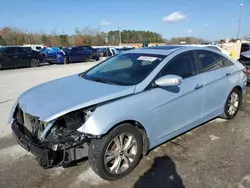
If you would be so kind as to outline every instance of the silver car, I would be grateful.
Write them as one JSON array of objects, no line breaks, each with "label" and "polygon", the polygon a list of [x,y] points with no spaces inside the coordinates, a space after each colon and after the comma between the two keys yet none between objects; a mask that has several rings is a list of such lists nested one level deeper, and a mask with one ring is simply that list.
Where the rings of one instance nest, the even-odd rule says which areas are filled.
[{"label": "silver car", "polygon": [[92,169],[101,177],[107,180],[116,180],[125,176],[135,168],[143,155],[147,154],[149,150],[205,122],[218,116],[230,119],[235,117],[242,102],[243,96],[246,90],[247,78],[245,74],[245,67],[241,64],[236,62],[228,56],[214,50],[196,47],[174,46],[166,46],[132,50],[115,56],[82,73],[63,78],[39,85],[23,93],[18,99],[11,112],[9,121],[12,125],[13,132],[19,144],[36,156],[40,164],[45,168],[61,165],[65,167],[80,159],[87,158]]}]

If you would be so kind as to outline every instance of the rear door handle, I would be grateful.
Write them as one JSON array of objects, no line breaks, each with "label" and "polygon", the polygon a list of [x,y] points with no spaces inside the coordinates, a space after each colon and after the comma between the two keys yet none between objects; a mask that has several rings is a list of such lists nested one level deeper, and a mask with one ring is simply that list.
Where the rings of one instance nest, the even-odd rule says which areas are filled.
[{"label": "rear door handle", "polygon": [[13,56],[13,58],[18,58],[18,56]]},{"label": "rear door handle", "polygon": [[226,73],[226,76],[229,76],[233,73]]},{"label": "rear door handle", "polygon": [[198,84],[195,86],[195,90],[197,90],[203,87],[203,84]]}]

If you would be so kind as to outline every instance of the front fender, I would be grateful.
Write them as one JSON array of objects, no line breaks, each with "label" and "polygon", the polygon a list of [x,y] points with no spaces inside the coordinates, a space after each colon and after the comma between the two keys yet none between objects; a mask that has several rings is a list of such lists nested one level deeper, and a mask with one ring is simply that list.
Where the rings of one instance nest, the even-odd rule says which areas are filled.
[{"label": "front fender", "polygon": [[150,92],[143,92],[139,94],[131,95],[130,97],[126,97],[122,99],[115,101],[109,103],[98,107],[93,113],[91,117],[86,121],[84,125],[79,128],[78,131],[94,135],[101,135],[105,134],[116,125],[122,122],[130,120],[138,122],[143,126],[146,132],[148,137],[150,138],[154,130],[154,114],[152,110],[153,102],[154,100]]}]

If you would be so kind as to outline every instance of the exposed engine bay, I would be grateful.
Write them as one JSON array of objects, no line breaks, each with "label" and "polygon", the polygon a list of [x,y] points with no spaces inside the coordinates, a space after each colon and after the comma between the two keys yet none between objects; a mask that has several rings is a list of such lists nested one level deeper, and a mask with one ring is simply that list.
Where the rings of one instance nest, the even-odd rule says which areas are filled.
[{"label": "exposed engine bay", "polygon": [[[67,166],[73,161],[79,160],[88,156],[88,148],[89,144],[93,138],[98,138],[101,136],[95,136],[87,134],[77,131],[77,129],[83,125],[92,114],[95,108],[92,107],[90,108],[74,111],[64,115],[58,118],[51,124],[44,122],[40,121],[38,117],[32,116],[23,112],[21,108],[18,105],[13,116],[14,120],[17,125],[17,128],[21,135],[20,138],[24,139],[24,137],[30,142],[35,144],[36,146],[46,150],[46,154],[43,153],[38,155],[34,154],[39,157],[38,158],[40,165],[46,168],[53,166],[59,166],[57,165]],[[32,146],[27,146],[26,150],[31,150]]]}]

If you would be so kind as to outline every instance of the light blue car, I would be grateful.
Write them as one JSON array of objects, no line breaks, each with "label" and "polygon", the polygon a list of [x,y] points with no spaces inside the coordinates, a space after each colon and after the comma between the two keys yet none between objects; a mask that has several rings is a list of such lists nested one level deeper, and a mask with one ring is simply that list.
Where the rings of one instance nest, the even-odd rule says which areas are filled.
[{"label": "light blue car", "polygon": [[230,119],[235,117],[243,100],[243,96],[246,90],[247,78],[245,74],[245,67],[240,63],[217,51],[203,48],[179,46],[165,46],[131,50],[117,55],[82,73],[48,82],[37,86],[23,93],[18,99],[11,112],[9,121],[12,125],[13,132],[19,144],[36,156],[43,167],[61,166],[68,166],[73,161],[88,157],[90,165],[99,176],[110,181],[119,179],[131,172],[137,165],[143,154],[147,154],[149,150],[207,121],[219,116]]}]

